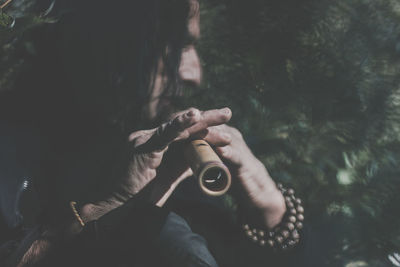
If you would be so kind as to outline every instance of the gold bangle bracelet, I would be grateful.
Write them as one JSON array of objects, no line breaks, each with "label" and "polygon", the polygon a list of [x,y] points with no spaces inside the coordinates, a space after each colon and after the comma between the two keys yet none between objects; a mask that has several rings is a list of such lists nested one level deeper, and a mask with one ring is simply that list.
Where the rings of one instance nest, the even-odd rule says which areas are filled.
[{"label": "gold bangle bracelet", "polygon": [[74,201],[70,201],[70,206],[74,215],[82,227],[86,226],[85,225],[84,221],[83,221],[78,212],[75,206],[77,203]]}]

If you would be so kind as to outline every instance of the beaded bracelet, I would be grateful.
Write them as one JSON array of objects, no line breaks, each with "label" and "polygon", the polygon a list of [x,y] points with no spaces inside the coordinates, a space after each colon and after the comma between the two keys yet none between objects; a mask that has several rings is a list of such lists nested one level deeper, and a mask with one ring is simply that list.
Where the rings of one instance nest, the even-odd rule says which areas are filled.
[{"label": "beaded bracelet", "polygon": [[294,247],[299,243],[300,239],[299,230],[303,228],[304,214],[304,209],[301,205],[301,199],[294,197],[294,189],[287,189],[282,186],[282,184],[278,184],[277,186],[284,196],[287,210],[282,220],[282,222],[271,230],[262,230],[252,227],[248,224],[243,224],[243,229],[248,237],[254,242],[262,246],[268,245],[275,250],[285,251]]}]

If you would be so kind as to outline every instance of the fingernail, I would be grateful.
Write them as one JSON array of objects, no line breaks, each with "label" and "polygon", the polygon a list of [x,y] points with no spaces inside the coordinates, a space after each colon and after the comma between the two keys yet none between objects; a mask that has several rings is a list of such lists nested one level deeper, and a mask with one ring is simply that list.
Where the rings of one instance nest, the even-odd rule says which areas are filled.
[{"label": "fingernail", "polygon": [[186,113],[186,116],[191,117],[195,115],[195,111],[194,110],[190,110],[190,111]]},{"label": "fingernail", "polygon": [[230,114],[230,112],[231,112],[229,108],[226,107],[226,108],[221,109],[220,111],[225,114]]}]

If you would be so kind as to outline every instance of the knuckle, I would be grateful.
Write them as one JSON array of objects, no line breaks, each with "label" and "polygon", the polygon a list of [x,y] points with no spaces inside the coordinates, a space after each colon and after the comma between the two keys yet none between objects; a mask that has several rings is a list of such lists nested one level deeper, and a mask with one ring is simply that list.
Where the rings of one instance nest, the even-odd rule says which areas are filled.
[{"label": "knuckle", "polygon": [[223,133],[223,135],[222,135],[225,141],[230,142],[232,141],[232,135],[229,133],[225,133],[227,132]]},{"label": "knuckle", "polygon": [[146,169],[148,167],[152,168],[157,167],[161,161],[163,157],[164,150],[160,151],[153,151],[142,155],[143,157],[143,163]]},{"label": "knuckle", "polygon": [[128,140],[129,142],[136,141],[134,140],[141,136],[145,134],[146,134],[147,131],[145,130],[138,130],[140,131],[136,131],[132,133],[128,136]]},{"label": "knuckle", "polygon": [[151,170],[155,170],[159,165],[157,160],[153,160],[148,162],[148,166],[150,169]]},{"label": "knuckle", "polygon": [[214,131],[214,132],[223,133],[227,133],[229,132],[228,129],[227,129],[225,124],[223,124],[221,125],[214,126],[212,127]]},{"label": "knuckle", "polygon": [[141,145],[147,142],[150,137],[147,135],[143,135],[139,136],[132,140],[131,143],[133,148],[136,148]]},{"label": "knuckle", "polygon": [[233,135],[237,137],[242,138],[242,133],[237,129],[233,127],[228,126]]},{"label": "knuckle", "polygon": [[146,176],[150,178],[154,178],[156,175],[156,171],[157,170],[153,169],[148,168],[146,171]]},{"label": "knuckle", "polygon": [[200,110],[194,107],[189,107],[191,108],[188,108],[186,113],[191,112],[195,112],[193,113],[200,112]]},{"label": "knuckle", "polygon": [[228,148],[230,147],[226,147],[226,148],[222,150],[223,157],[224,156],[228,158],[231,157],[231,153],[232,155],[231,151],[232,150]]},{"label": "knuckle", "polygon": [[95,210],[95,205],[91,203],[87,203],[89,204],[84,205],[81,210],[81,213],[84,214],[92,214]]},{"label": "knuckle", "polygon": [[161,157],[161,152],[153,151],[154,152],[150,152],[148,155],[148,157],[152,162],[152,160],[157,159]]}]

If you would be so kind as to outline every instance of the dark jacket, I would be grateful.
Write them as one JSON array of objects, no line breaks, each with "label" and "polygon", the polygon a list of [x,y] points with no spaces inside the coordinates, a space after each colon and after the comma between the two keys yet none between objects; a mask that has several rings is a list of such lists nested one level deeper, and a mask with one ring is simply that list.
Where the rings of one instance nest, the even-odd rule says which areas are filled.
[{"label": "dark jacket", "polygon": [[[130,200],[125,205],[86,225],[81,234],[74,239],[64,243],[36,266],[124,266],[128,263],[132,266],[231,266],[288,266],[318,266],[315,248],[308,230],[304,231],[301,244],[293,251],[286,253],[276,253],[265,247],[259,247],[247,239],[233,215],[224,205],[223,200],[202,195],[192,179],[187,179],[178,189],[164,208],[158,208],[147,203],[138,197]],[[32,243],[42,234],[43,226],[35,217],[40,217],[41,202],[34,189],[35,184],[30,173],[38,162],[41,153],[39,143],[26,128],[1,124],[0,133],[0,266],[15,266]]]}]

